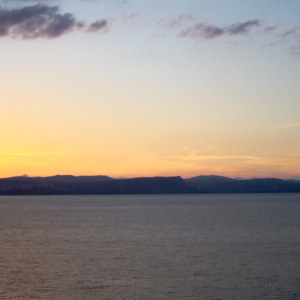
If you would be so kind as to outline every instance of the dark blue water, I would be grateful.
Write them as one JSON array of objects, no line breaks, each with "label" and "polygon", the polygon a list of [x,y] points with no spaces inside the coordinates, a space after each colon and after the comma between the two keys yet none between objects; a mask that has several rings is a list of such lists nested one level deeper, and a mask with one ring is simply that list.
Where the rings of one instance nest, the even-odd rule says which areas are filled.
[{"label": "dark blue water", "polygon": [[62,196],[0,197],[0,299],[170,299],[300,299],[300,194],[263,195],[195,195],[163,196]]}]

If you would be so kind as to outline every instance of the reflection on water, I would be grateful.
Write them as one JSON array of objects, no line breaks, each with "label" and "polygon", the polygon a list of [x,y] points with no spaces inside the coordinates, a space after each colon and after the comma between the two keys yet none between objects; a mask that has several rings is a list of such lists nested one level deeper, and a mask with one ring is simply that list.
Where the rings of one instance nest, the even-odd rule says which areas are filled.
[{"label": "reflection on water", "polygon": [[300,195],[247,195],[238,195],[106,196],[46,196],[24,197],[0,197],[0,299],[192,299],[300,299]]}]

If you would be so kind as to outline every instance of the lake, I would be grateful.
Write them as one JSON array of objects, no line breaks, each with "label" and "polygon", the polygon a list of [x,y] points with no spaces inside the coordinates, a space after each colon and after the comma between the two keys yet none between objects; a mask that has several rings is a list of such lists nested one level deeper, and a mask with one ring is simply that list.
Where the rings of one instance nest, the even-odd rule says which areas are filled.
[{"label": "lake", "polygon": [[300,299],[300,194],[236,194],[234,195],[164,195],[138,196],[22,196],[0,197],[0,299],[62,299],[66,300],[99,299]]}]

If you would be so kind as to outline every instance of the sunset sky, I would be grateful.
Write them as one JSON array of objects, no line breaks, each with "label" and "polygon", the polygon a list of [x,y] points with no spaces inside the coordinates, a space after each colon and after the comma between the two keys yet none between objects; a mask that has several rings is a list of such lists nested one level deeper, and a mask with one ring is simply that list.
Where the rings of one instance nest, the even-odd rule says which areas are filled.
[{"label": "sunset sky", "polygon": [[177,176],[188,177],[213,174],[234,177],[257,177],[300,178],[300,0],[64,0],[52,1],[0,0],[0,174],[0,178],[27,174],[31,176],[49,176],[59,174],[88,175],[107,175],[112,177]]}]

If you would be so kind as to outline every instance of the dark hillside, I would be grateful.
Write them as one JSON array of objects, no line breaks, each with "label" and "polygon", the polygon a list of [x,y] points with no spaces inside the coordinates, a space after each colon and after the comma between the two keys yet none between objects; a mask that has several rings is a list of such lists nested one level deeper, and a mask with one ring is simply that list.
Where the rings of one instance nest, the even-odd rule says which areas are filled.
[{"label": "dark hillside", "polygon": [[209,187],[212,186],[220,184],[232,182],[237,180],[227,177],[219,176],[215,175],[211,175],[205,176],[207,175],[200,175],[202,176],[192,177],[194,178],[185,179],[185,180],[189,185],[200,189],[204,189]]},{"label": "dark hillside", "polygon": [[98,180],[101,178],[89,177],[79,178],[71,176],[53,176],[55,177],[35,178],[18,177],[5,179],[0,179],[0,195],[52,195],[93,194],[173,194],[196,193],[196,189],[190,186],[180,177],[160,177],[144,178],[122,179],[115,180],[111,179]]},{"label": "dark hillside", "polygon": [[227,180],[225,176],[225,178],[209,181],[208,183],[199,181],[190,183],[190,181],[186,180],[187,183],[198,188],[200,193],[296,193],[300,192],[300,182],[284,180],[274,178],[262,179],[236,180]]}]

